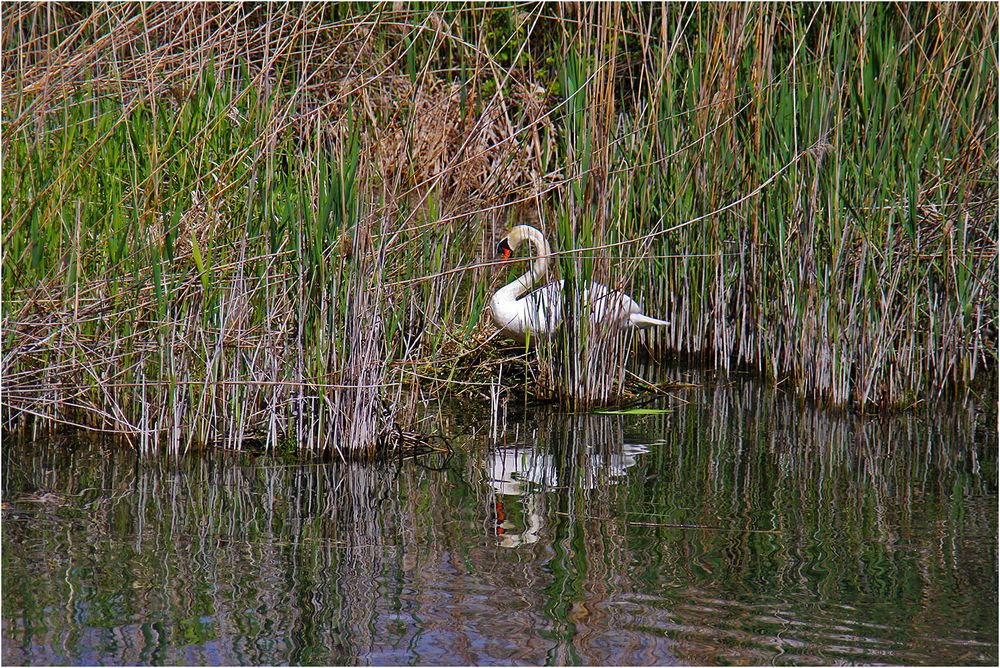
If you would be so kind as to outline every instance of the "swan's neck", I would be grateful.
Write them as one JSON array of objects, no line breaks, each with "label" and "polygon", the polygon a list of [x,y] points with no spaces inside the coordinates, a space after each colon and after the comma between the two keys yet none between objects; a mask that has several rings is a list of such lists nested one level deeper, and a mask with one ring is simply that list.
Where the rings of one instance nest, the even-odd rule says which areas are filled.
[{"label": "swan's neck", "polygon": [[531,290],[534,285],[546,275],[549,263],[550,247],[542,234],[533,228],[525,228],[524,239],[530,243],[536,258],[532,264],[530,270],[500,290],[496,294],[513,299],[518,299]]}]

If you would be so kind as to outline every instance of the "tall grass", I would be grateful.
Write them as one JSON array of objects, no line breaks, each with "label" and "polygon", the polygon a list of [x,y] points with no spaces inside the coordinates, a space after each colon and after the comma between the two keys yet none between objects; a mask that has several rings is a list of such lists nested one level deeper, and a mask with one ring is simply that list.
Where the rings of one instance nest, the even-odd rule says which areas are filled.
[{"label": "tall grass", "polygon": [[[496,239],[514,222],[536,223],[553,243],[573,314],[572,286],[592,279],[626,289],[672,326],[642,338],[652,355],[695,354],[722,368],[749,366],[830,403],[869,406],[911,404],[969,384],[996,361],[997,262],[997,14],[994,5],[698,6],[262,5],[16,5],[3,8],[3,422],[9,429],[33,416],[130,434],[137,447],[241,444],[251,439],[346,455],[391,446],[406,427],[406,403],[424,390],[474,382],[469,360],[481,360],[492,328],[482,314],[491,289],[508,277],[489,265]],[[575,405],[614,400],[622,391],[624,358],[636,344],[611,332],[588,332],[578,317],[553,350],[540,350],[531,363],[530,391]]]}]

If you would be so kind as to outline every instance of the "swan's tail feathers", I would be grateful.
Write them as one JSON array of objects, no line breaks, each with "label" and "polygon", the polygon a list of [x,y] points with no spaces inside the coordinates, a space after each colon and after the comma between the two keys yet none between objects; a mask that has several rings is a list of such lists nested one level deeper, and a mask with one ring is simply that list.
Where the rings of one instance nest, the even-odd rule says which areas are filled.
[{"label": "swan's tail feathers", "polygon": [[633,326],[639,328],[647,328],[655,326],[664,326],[669,325],[669,321],[649,317],[644,315],[634,313],[630,315],[630,321]]}]

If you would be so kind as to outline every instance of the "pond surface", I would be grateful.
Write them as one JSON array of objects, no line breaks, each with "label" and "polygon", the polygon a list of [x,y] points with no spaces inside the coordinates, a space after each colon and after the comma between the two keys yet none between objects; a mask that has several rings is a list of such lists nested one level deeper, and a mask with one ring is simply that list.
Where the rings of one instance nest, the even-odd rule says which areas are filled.
[{"label": "pond surface", "polygon": [[679,390],[649,406],[671,412],[640,415],[568,415],[549,408],[508,409],[495,417],[481,403],[428,408],[427,429],[448,433],[454,452],[381,465],[290,464],[269,456],[223,455],[139,459],[127,449],[70,436],[32,443],[6,438],[3,447],[2,659],[4,664],[840,664],[998,664],[996,407],[980,412],[973,403],[875,420],[814,408],[754,382],[733,381]]}]

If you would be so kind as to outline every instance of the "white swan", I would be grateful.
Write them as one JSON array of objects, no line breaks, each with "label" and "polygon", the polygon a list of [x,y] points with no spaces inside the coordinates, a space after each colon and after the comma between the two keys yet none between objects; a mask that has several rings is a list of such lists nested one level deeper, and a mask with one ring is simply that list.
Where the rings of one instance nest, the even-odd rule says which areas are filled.
[{"label": "white swan", "polygon": [[[554,335],[562,321],[563,280],[550,283],[529,294],[532,287],[546,275],[550,257],[550,247],[540,231],[528,225],[517,225],[498,243],[497,253],[507,261],[524,241],[530,242],[537,257],[529,272],[497,291],[490,300],[491,317],[502,332],[522,344],[527,340],[549,339]],[[641,307],[629,296],[599,283],[589,283],[583,290],[581,305],[589,314],[591,327],[608,326],[619,328],[643,328],[668,325],[668,321],[652,318],[641,314]]]}]

